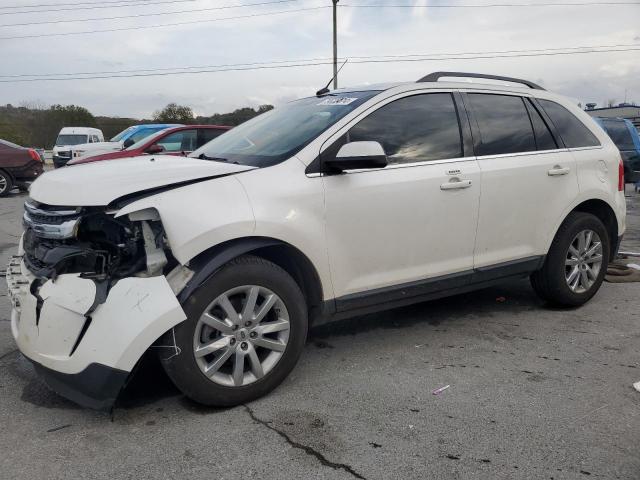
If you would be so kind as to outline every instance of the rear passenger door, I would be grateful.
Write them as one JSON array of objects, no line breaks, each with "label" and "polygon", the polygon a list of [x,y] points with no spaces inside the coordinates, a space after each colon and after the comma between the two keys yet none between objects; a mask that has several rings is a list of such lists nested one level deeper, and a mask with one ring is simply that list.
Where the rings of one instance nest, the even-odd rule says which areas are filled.
[{"label": "rear passenger door", "polygon": [[463,96],[470,117],[474,139],[474,146],[481,172],[481,197],[474,262],[480,276],[484,273],[490,278],[492,269],[488,268],[500,264],[512,273],[533,269],[542,255],[546,254],[549,239],[554,235],[553,231],[566,208],[578,194],[578,185],[575,161],[570,151],[559,147],[559,142],[552,134],[545,115],[539,109],[538,105],[528,98],[517,95],[467,92]]}]

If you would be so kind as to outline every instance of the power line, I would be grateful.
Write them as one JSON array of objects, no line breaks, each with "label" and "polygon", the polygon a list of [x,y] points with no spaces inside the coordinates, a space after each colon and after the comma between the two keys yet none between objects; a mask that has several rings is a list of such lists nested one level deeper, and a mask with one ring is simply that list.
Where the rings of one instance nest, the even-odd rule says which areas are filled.
[{"label": "power line", "polygon": [[[81,76],[94,75],[111,75],[131,73],[160,72],[169,72],[177,70],[208,69],[212,68],[280,64],[296,62],[312,62],[329,60],[333,57],[318,57],[314,58],[289,60],[282,60],[263,62],[254,62],[212,65],[181,66],[141,69],[136,69],[82,72],[71,72],[32,74],[20,74],[0,75],[0,78],[49,77]],[[498,55],[516,53],[532,53],[539,52],[544,53],[558,51],[608,49],[615,49],[629,47],[640,47],[640,43],[631,44],[596,45],[569,47],[489,51],[427,53],[364,56],[352,55],[337,60],[342,61],[348,58],[352,63],[359,59],[380,59],[422,57],[435,57],[446,56],[458,58],[467,55]]]},{"label": "power line", "polygon": [[[35,4],[10,5],[6,6],[0,6],[0,9],[12,9],[29,8],[48,7],[63,6],[76,5],[74,6],[83,5],[97,5],[101,4],[124,3],[142,2],[145,0],[104,0],[106,1],[91,2],[87,1],[64,3],[57,3]],[[175,0],[178,2],[181,0]],[[192,1],[197,1],[195,0],[189,0]]]},{"label": "power line", "polygon": [[[144,73],[125,75],[102,75],[78,77],[37,78],[0,80],[0,83],[15,83],[45,81],[63,81],[120,78],[151,77],[191,74],[214,73],[233,71],[240,71],[273,69],[320,66],[333,64],[332,60],[309,62],[302,60],[292,60],[291,63],[275,65],[271,64],[245,64],[246,66],[228,66],[221,65],[194,71]],[[457,60],[471,60],[488,59],[554,56],[599,53],[619,52],[640,51],[640,47],[635,48],[586,50],[565,52],[524,53],[499,55],[487,54],[468,56],[437,57],[405,58],[365,58],[358,60],[350,60],[350,64],[389,63],[415,62]]]},{"label": "power line", "polygon": [[125,27],[109,29],[91,30],[43,34],[7,36],[0,37],[0,40],[21,39],[49,37],[79,35],[112,32],[168,27],[207,23],[220,21],[242,19],[266,16],[277,15],[331,8],[328,4],[327,6],[312,7],[273,12],[268,12],[251,14],[229,17],[178,22],[152,25]]},{"label": "power line", "polygon": [[295,2],[299,0],[273,0],[250,4],[230,5],[197,9],[186,10],[167,12],[137,14],[109,17],[103,17],[80,19],[50,20],[45,21],[7,24],[0,24],[0,27],[26,26],[33,25],[53,24],[68,23],[72,23],[92,21],[113,20],[130,18],[158,16],[179,14],[221,10],[236,8],[260,6]]},{"label": "power line", "polygon": [[345,8],[425,8],[429,9],[436,8],[500,8],[523,7],[538,7],[583,6],[619,6],[623,5],[632,6],[640,6],[639,2],[611,2],[606,1],[602,2],[582,2],[566,3],[562,2],[546,3],[517,3],[473,4],[458,4],[460,5],[446,4],[412,5],[406,4],[340,4],[339,6]]},{"label": "power line", "polygon": [[[197,0],[156,0],[152,1],[138,0],[120,0],[111,3],[121,3],[118,5],[110,5],[111,2],[102,2],[98,5],[82,7],[83,6],[76,6],[65,8],[43,9],[7,12],[0,12],[0,15],[14,15],[34,13],[59,12],[66,11],[86,10],[110,8],[135,7],[141,7],[154,5],[195,2]],[[0,10],[8,8],[19,8],[16,6],[10,7],[0,7]],[[61,5],[76,5],[69,2],[69,4],[58,4]]]}]

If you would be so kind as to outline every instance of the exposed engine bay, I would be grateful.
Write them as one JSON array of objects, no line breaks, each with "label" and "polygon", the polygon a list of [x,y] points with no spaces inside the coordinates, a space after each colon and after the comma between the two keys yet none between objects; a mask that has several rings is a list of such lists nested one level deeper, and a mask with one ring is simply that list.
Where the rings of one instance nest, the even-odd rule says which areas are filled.
[{"label": "exposed engine bay", "polygon": [[30,271],[37,277],[54,279],[59,275],[69,273],[80,273],[83,278],[93,278],[97,280],[114,280],[131,276],[151,276],[161,274],[169,262],[165,253],[168,249],[167,241],[156,211],[150,211],[133,220],[129,217],[115,218],[115,213],[104,207],[69,207],[49,206],[30,200],[25,203],[24,223],[25,231],[23,240],[24,260]]}]

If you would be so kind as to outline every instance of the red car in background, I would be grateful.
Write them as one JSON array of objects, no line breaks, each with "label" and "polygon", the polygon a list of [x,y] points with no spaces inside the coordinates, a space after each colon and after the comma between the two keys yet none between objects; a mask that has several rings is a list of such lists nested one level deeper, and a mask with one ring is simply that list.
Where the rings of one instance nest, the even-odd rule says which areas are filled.
[{"label": "red car in background", "polygon": [[7,141],[0,139],[0,197],[7,196],[15,186],[25,191],[30,183],[43,173],[43,161],[37,151],[31,148],[25,148]]},{"label": "red car in background", "polygon": [[90,156],[76,158],[68,162],[67,165],[74,165],[104,160],[110,160],[133,157],[148,154],[165,154],[185,156],[233,127],[228,126],[208,125],[188,125],[177,127],[167,128],[145,138],[123,150]]}]

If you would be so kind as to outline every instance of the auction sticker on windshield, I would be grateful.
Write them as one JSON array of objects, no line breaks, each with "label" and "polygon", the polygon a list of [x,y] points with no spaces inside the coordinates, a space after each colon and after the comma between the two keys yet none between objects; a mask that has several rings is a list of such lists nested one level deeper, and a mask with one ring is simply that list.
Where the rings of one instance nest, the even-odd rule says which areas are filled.
[{"label": "auction sticker on windshield", "polygon": [[317,104],[318,106],[323,105],[348,105],[353,102],[357,100],[357,98],[341,97],[335,97],[331,98],[327,98]]}]

